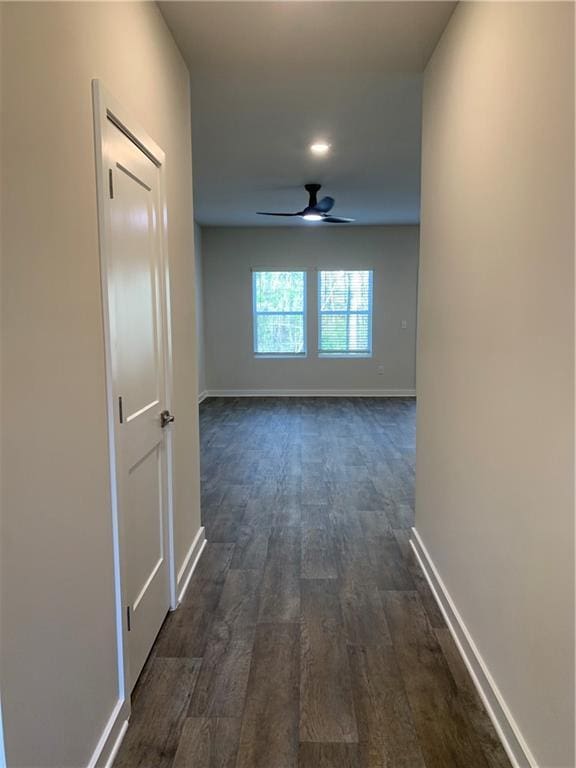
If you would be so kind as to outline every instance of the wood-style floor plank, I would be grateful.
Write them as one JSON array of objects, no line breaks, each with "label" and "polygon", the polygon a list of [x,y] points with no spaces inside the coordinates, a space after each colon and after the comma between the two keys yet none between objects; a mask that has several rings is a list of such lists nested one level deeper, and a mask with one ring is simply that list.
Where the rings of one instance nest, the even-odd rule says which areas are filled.
[{"label": "wood-style floor plank", "polygon": [[358,738],[349,665],[336,584],[330,580],[302,580],[300,723],[300,740],[307,742],[356,742]]},{"label": "wood-style floor plank", "polygon": [[273,529],[268,543],[268,554],[262,578],[259,615],[259,621],[268,623],[289,622],[299,621],[300,615],[300,581],[301,559],[301,533],[299,527],[279,527]]},{"label": "wood-style floor plank", "polygon": [[384,536],[388,537],[393,535],[392,528],[386,510],[360,510],[357,515],[363,530],[365,538],[368,540]]},{"label": "wood-style floor plank", "polygon": [[238,535],[231,564],[231,569],[250,570],[262,570],[266,562],[270,532],[269,528],[246,524],[240,526],[238,530]]},{"label": "wood-style floor plank", "polygon": [[410,504],[401,501],[391,503],[387,510],[387,514],[393,529],[408,530],[414,525],[414,512]]},{"label": "wood-style floor plank", "polygon": [[364,764],[360,763],[358,747],[356,744],[344,743],[311,743],[307,742],[300,745],[298,768],[364,768]]},{"label": "wood-style floor plank", "polygon": [[323,528],[307,528],[302,531],[302,553],[301,576],[305,579],[337,579],[337,570],[332,536]]},{"label": "wood-style floor plank", "polygon": [[188,713],[188,717],[238,717],[242,716],[252,653],[254,630],[246,629],[233,633],[224,620],[213,624]]},{"label": "wood-style floor plank", "polygon": [[414,583],[408,567],[394,535],[391,531],[388,535],[367,538],[367,545],[369,556],[375,567],[377,582],[381,590],[414,590]]},{"label": "wood-style floor plank", "polygon": [[185,608],[204,608],[210,611],[214,610],[220,598],[221,591],[227,575],[234,552],[234,545],[229,543],[220,544],[207,542],[199,562],[187,588],[182,604]]},{"label": "wood-style floor plank", "polygon": [[395,768],[426,768],[421,752],[409,704],[393,647],[388,645],[365,647],[355,645],[349,647],[349,653],[358,729],[359,741],[362,745],[362,768],[378,768],[389,765]]},{"label": "wood-style floor plank", "polygon": [[147,663],[135,691],[132,714],[129,727],[115,761],[115,768],[171,768],[178,746],[182,728],[200,665],[200,659],[151,658]]},{"label": "wood-style floor plank", "polygon": [[392,641],[388,625],[384,611],[383,604],[376,580],[371,583],[367,580],[359,582],[352,576],[345,576],[339,580],[338,591],[343,624],[342,629],[345,640],[348,644],[370,646],[390,645]]},{"label": "wood-style floor plank", "polygon": [[335,505],[339,505],[351,510],[376,511],[382,510],[386,505],[386,496],[377,490],[372,480],[371,479],[358,482],[339,483],[334,486],[333,497]]},{"label": "wood-style floor plank", "polygon": [[245,512],[245,505],[232,506],[220,506],[211,520],[206,526],[206,536],[208,541],[215,543],[235,543],[238,537],[240,528]]},{"label": "wood-style floor plank", "polygon": [[374,584],[376,577],[376,570],[369,556],[368,549],[361,524],[355,511],[332,508],[330,512],[330,519],[339,576],[343,579],[351,579],[360,584]]},{"label": "wood-style floor plank", "polygon": [[244,713],[236,768],[293,768],[297,762],[298,749],[300,637],[298,624],[259,624],[257,629]]},{"label": "wood-style floor plank", "polygon": [[261,575],[258,571],[248,570],[229,570],[223,586],[219,603],[215,611],[215,619],[220,624],[226,625],[231,636],[235,638],[241,634],[243,630],[254,629],[257,620],[259,600]]},{"label": "wood-style floor plank", "polygon": [[313,504],[303,503],[301,507],[301,525],[304,531],[305,528],[328,529],[329,525],[329,507],[325,504]]},{"label": "wood-style floor plank", "polygon": [[460,701],[457,696],[457,689],[441,649],[429,623],[417,592],[390,592],[384,592],[384,601],[400,671],[403,678],[427,768],[444,768],[448,765],[458,768],[487,768],[487,761]]},{"label": "wood-style floor plank", "polygon": [[181,606],[176,610],[169,613],[158,637],[155,647],[156,657],[179,658],[201,658],[204,654],[214,615],[213,612],[202,607],[196,607],[190,608]]},{"label": "wood-style floor plank", "polygon": [[233,718],[187,718],[184,722],[179,744],[172,768],[235,768],[241,720]]}]

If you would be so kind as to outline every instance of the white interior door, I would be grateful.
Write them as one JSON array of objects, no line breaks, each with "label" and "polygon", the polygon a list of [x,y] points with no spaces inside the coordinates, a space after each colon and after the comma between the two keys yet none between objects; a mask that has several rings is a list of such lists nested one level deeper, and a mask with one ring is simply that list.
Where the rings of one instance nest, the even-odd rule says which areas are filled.
[{"label": "white interior door", "polygon": [[128,667],[127,683],[132,690],[170,606],[167,518],[169,497],[166,434],[170,428],[161,415],[166,409],[166,383],[168,379],[164,311],[159,167],[110,120],[107,129],[107,159],[109,179],[109,227],[108,288],[110,339],[116,415],[118,492],[122,570]]}]

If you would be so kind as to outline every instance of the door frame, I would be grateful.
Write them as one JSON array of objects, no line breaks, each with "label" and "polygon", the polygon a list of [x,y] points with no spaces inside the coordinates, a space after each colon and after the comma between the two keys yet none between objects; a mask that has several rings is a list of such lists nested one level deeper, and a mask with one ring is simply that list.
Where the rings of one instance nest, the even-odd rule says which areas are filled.
[{"label": "door frame", "polygon": [[[158,191],[160,214],[159,231],[160,253],[160,285],[162,328],[164,353],[163,357],[165,408],[172,411],[172,354],[169,263],[167,248],[167,209],[165,175],[165,153],[146,132],[139,123],[110,93],[97,78],[92,83],[100,262],[105,357],[110,493],[112,517],[118,681],[118,708],[124,709],[128,717],[130,710],[129,669],[126,630],[126,607],[128,603],[125,591],[125,543],[122,508],[120,502],[122,496],[121,475],[119,471],[118,394],[112,360],[112,342],[110,326],[110,308],[109,281],[111,249],[110,170],[113,165],[107,140],[107,132],[111,123],[131,140],[157,167],[159,175],[159,187]],[[170,610],[177,608],[173,518],[173,436],[170,428],[165,436],[167,475],[167,507],[164,524],[164,537],[168,567]]]}]

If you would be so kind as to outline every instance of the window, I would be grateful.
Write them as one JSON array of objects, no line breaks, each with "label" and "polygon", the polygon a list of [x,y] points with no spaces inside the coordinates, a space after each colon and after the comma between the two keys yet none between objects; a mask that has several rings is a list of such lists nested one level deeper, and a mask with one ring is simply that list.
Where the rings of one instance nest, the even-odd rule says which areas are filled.
[{"label": "window", "polygon": [[319,311],[318,349],[321,356],[372,356],[372,292],[373,272],[367,270],[361,271],[343,270],[341,271],[319,271],[318,297]]},{"label": "window", "polygon": [[305,325],[306,285],[306,273],[302,271],[253,271],[253,311],[254,333],[254,355],[259,356],[306,356]]}]

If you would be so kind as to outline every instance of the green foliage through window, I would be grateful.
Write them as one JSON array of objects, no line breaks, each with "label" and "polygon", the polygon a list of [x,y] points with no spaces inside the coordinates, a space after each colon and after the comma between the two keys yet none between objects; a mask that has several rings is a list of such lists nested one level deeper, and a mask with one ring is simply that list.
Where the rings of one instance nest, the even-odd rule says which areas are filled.
[{"label": "green foliage through window", "polygon": [[254,271],[253,279],[254,352],[258,355],[304,355],[306,351],[305,332],[306,272]]}]

